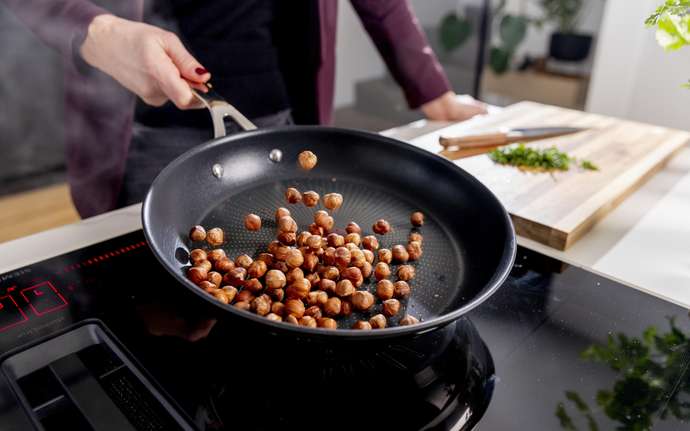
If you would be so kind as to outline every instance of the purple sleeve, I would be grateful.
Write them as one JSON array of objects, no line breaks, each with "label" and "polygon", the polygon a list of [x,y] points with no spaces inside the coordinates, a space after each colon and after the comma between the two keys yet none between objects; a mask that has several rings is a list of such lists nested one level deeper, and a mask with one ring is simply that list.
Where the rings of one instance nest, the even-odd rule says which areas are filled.
[{"label": "purple sleeve", "polygon": [[44,42],[64,54],[71,56],[73,52],[75,42],[81,43],[86,34],[89,25],[95,16],[110,13],[87,0],[43,0],[39,1],[21,0],[2,0],[16,15],[23,22]]},{"label": "purple sleeve", "polygon": [[393,76],[403,89],[410,108],[416,108],[440,96],[452,88],[444,72],[421,29],[408,0],[350,0],[353,6],[365,28],[374,42]]}]

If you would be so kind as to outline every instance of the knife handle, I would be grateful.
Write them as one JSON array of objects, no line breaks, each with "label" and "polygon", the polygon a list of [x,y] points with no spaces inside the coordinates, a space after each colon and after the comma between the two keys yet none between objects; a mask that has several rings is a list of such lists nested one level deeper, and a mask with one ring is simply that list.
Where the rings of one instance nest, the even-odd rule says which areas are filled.
[{"label": "knife handle", "polygon": [[446,137],[440,136],[439,141],[440,145],[446,148],[451,147],[457,147],[465,149],[506,145],[512,142],[508,134],[504,133],[494,133],[488,134],[457,137]]}]

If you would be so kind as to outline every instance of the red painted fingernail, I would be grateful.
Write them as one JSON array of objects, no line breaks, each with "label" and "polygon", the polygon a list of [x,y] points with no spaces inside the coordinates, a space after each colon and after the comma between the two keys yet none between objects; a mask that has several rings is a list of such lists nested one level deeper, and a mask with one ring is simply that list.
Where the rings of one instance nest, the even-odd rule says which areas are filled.
[{"label": "red painted fingernail", "polygon": [[202,75],[208,73],[208,72],[205,68],[201,67],[197,67],[195,70],[195,71],[198,75]]}]

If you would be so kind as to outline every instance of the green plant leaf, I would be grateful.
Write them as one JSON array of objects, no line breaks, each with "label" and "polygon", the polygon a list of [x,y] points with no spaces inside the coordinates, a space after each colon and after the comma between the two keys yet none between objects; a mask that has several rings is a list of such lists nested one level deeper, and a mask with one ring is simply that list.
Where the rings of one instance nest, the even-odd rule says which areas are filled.
[{"label": "green plant leaf", "polygon": [[489,60],[489,64],[493,72],[498,75],[501,75],[505,73],[509,70],[510,63],[512,56],[512,52],[499,47],[492,47],[490,51]]},{"label": "green plant leaf", "polygon": [[439,31],[440,44],[446,52],[450,52],[456,49],[465,43],[472,33],[472,26],[470,22],[463,17],[459,17],[454,13],[450,13],[442,19]]},{"label": "green plant leaf", "polygon": [[678,16],[663,15],[658,21],[658,26],[656,34],[657,43],[667,51],[675,51],[687,45],[690,45],[690,16],[676,17]]},{"label": "green plant leaf", "polygon": [[516,16],[505,14],[501,21],[499,30],[501,39],[503,43],[503,48],[512,53],[525,38],[527,32],[528,22],[528,18],[521,16]]}]

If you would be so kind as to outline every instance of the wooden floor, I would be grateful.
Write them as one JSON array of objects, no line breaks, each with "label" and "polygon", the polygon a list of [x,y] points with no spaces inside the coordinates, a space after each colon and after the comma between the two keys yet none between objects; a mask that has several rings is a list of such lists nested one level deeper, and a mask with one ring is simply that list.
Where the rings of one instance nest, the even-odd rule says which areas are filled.
[{"label": "wooden floor", "polygon": [[32,191],[0,198],[0,243],[73,222],[78,221],[80,218],[72,203],[67,183],[48,187]]}]

